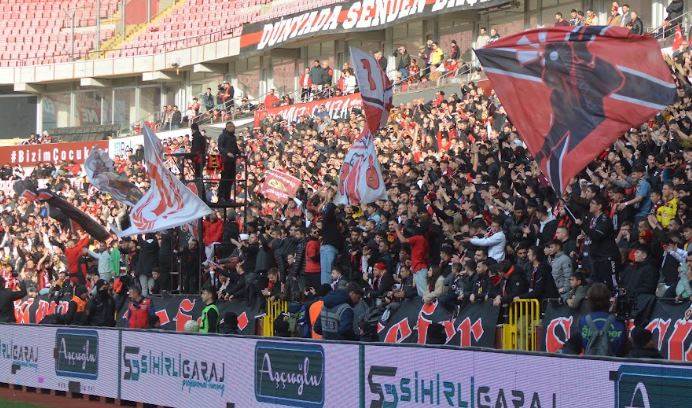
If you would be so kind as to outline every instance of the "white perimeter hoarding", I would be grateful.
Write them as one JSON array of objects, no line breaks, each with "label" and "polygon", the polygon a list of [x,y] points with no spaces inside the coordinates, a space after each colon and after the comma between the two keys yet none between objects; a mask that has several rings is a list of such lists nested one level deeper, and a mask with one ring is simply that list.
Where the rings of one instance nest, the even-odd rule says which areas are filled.
[{"label": "white perimeter hoarding", "polygon": [[119,334],[117,330],[100,330],[84,328],[37,326],[23,326],[20,331],[14,325],[0,325],[0,382],[25,386],[117,398],[117,389],[118,357],[115,353],[118,348],[118,338]]},{"label": "white perimeter hoarding", "polygon": [[365,383],[365,407],[373,408],[418,407],[464,407],[468,408],[525,407],[553,408],[558,407],[632,407],[651,408],[692,407],[692,366],[668,366],[624,363],[609,361],[459,350],[382,346],[366,346],[364,371]]},{"label": "white perimeter hoarding", "polygon": [[357,407],[359,403],[359,372],[358,345],[329,345],[318,343],[269,341],[227,337],[122,331],[121,372],[121,399],[175,407],[226,407],[233,403],[237,407],[271,406],[322,407]]}]

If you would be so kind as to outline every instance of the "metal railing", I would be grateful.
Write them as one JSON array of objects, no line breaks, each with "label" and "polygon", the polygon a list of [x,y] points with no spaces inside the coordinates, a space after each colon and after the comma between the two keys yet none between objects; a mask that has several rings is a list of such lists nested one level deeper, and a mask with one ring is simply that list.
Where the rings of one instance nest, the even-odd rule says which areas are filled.
[{"label": "metal railing", "polygon": [[512,302],[509,306],[509,319],[507,324],[503,325],[502,330],[502,348],[508,350],[538,351],[539,347],[536,327],[540,324],[540,302],[536,299],[520,299]]},{"label": "metal railing", "polygon": [[675,35],[675,27],[679,25],[683,31],[683,35],[689,31],[690,24],[692,23],[692,11],[689,11],[677,17],[668,21],[664,21],[664,23],[657,27],[648,27],[646,32],[653,37],[659,40],[665,39]]},{"label": "metal railing", "polygon": [[262,336],[267,337],[274,336],[274,323],[277,318],[283,313],[288,311],[288,305],[287,301],[283,300],[267,300],[266,307],[266,314],[262,318]]}]

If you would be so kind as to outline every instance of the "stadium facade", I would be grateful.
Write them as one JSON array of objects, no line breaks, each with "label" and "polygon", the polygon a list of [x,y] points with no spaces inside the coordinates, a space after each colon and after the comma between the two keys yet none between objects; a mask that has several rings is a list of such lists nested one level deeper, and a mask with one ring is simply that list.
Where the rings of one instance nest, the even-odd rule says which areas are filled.
[{"label": "stadium facade", "polygon": [[[245,96],[256,101],[275,88],[280,95],[298,91],[300,74],[316,59],[329,62],[337,78],[341,65],[349,60],[349,45],[368,50],[381,50],[389,58],[388,71],[394,72],[392,52],[399,46],[406,46],[413,58],[428,39],[434,39],[447,52],[453,39],[458,43],[464,60],[470,61],[474,42],[481,27],[495,28],[500,35],[507,35],[529,27],[553,24],[555,12],[562,12],[567,19],[571,10],[594,9],[601,23],[606,22],[611,1],[512,0],[372,0],[337,2],[328,0],[318,2],[273,0],[217,1],[182,0],[157,2],[155,11],[149,0],[145,9],[131,10],[127,16],[137,29],[117,44],[118,49],[107,49],[114,40],[96,41],[78,55],[74,54],[74,39],[56,47],[73,46],[69,58],[40,58],[36,53],[3,54],[0,63],[0,119],[8,125],[0,137],[22,137],[29,133],[66,127],[112,125],[122,133],[129,133],[141,123],[156,120],[164,105],[175,104],[183,111],[191,99],[211,87],[214,94],[219,83],[228,79],[235,88],[235,97]],[[659,27],[664,18],[667,1],[631,0],[629,6],[638,12],[646,27]],[[194,27],[205,27],[209,13],[242,14],[243,18],[230,17],[234,25],[229,28],[219,19],[219,25],[200,30]],[[84,34],[97,25],[102,39],[101,23],[107,10],[101,10],[102,19],[85,20]],[[127,33],[126,17],[110,27]],[[175,42],[169,39],[168,29],[176,32]],[[41,41],[52,41],[51,37],[36,37]],[[55,53],[64,56],[67,51],[56,49]],[[116,6],[111,13],[123,13]]]}]

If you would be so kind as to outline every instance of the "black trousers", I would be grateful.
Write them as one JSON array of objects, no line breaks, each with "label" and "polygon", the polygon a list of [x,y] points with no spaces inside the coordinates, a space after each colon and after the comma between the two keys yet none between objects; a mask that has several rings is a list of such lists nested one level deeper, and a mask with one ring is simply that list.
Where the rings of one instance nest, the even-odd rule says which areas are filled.
[{"label": "black trousers", "polygon": [[235,182],[236,172],[236,164],[235,159],[227,158],[223,163],[223,169],[221,173],[221,179],[219,183],[218,192],[218,201],[229,201],[231,192],[233,188]]},{"label": "black trousers", "polygon": [[592,269],[591,278],[593,282],[605,283],[612,292],[617,286],[617,281],[620,265],[619,259],[611,258],[606,259],[592,260]]}]

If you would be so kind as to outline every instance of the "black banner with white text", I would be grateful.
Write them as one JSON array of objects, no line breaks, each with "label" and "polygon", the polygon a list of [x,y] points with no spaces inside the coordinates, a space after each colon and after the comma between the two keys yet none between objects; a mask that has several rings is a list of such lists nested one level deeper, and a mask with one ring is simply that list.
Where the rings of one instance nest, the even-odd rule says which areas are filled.
[{"label": "black banner with white text", "polygon": [[411,343],[426,344],[428,327],[433,323],[439,323],[444,326],[446,335],[446,344],[466,347],[473,346],[494,348],[495,344],[495,331],[500,309],[487,302],[476,304],[470,304],[461,309],[455,319],[452,314],[436,302],[425,305],[419,298],[403,302],[393,315],[389,317],[386,325],[379,324],[378,331],[380,340],[389,343]]},{"label": "black banner with white text", "polygon": [[[651,331],[657,341],[658,349],[664,357],[670,360],[692,362],[692,320],[688,317],[692,306],[691,302],[679,303],[673,303],[665,301],[658,301],[655,305],[650,319],[645,328]],[[578,324],[581,316],[585,311],[575,311],[564,305],[549,304],[546,310],[544,318],[544,329],[545,333],[541,343],[544,350],[555,353],[560,351],[564,344]],[[633,323],[629,321],[628,326],[632,328]]]},{"label": "black banner with white text", "polygon": [[414,18],[421,18],[449,12],[486,9],[509,3],[509,0],[365,0],[345,2],[279,18],[272,21],[244,25],[240,41],[241,52],[259,51],[285,45],[287,43],[311,36],[348,32],[380,30]]}]

